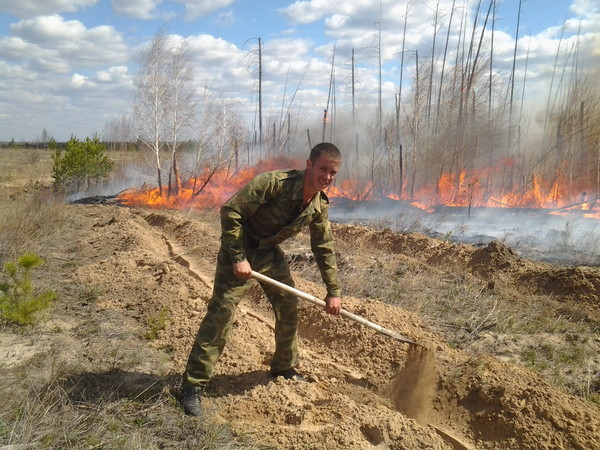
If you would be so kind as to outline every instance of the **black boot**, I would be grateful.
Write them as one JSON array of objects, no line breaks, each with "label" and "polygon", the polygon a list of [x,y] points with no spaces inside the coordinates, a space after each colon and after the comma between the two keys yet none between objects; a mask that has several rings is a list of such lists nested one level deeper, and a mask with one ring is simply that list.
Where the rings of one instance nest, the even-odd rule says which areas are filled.
[{"label": "black boot", "polygon": [[180,403],[185,413],[185,414],[193,416],[202,416],[202,409],[200,400],[201,392],[201,387],[192,385],[184,385],[181,392],[180,399]]}]

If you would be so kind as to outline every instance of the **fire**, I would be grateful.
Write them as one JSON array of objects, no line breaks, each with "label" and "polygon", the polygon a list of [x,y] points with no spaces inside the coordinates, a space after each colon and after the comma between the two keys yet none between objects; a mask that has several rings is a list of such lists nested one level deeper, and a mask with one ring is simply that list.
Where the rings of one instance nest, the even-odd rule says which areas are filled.
[{"label": "fire", "polygon": [[216,168],[206,165],[202,173],[181,183],[175,192],[164,186],[162,196],[158,187],[154,188],[129,189],[119,194],[118,198],[121,203],[128,206],[145,206],[158,209],[168,208],[173,209],[186,209],[190,208],[207,209],[217,209],[235,193],[255,176],[264,171],[295,167],[300,167],[298,161],[288,158],[279,157],[271,159],[267,162],[262,161],[254,166],[234,172],[226,167]]},{"label": "fire", "polygon": [[[526,182],[519,188],[514,188],[491,181],[499,178],[494,176],[494,168],[485,168],[477,171],[460,170],[456,173],[442,173],[437,180],[416,190],[409,198],[408,190],[405,185],[401,195],[372,180],[348,179],[338,179],[326,192],[334,204],[336,199],[341,198],[361,202],[387,199],[407,202],[426,211],[432,211],[436,206],[459,207],[528,208],[544,209],[551,214],[570,214],[576,211],[584,212],[583,217],[600,219],[600,202],[588,199],[585,193],[575,200],[567,193],[576,190],[573,186],[568,190],[564,177],[556,175],[553,180],[549,181],[536,174],[531,174]],[[164,188],[162,196],[157,188],[152,189],[128,190],[119,195],[119,200],[126,205],[144,205],[154,208],[186,208],[217,209],[240,188],[256,175],[263,171],[304,166],[302,161],[279,157],[260,162],[256,165],[236,172],[225,167],[216,170],[207,166],[202,173],[182,183],[175,193]]]},{"label": "fire", "polygon": [[338,185],[331,185],[327,191],[327,196],[332,197],[345,198],[356,201],[371,201],[376,200],[374,190],[376,185],[371,181],[342,180]]},{"label": "fire", "polygon": [[[417,192],[411,204],[420,208],[428,210],[435,206],[517,208],[525,208],[544,209],[558,212],[563,211],[586,210],[600,212],[600,202],[587,199],[587,195],[583,194],[578,198],[568,194],[567,183],[563,177],[557,175],[554,180],[550,182],[535,174],[531,174],[527,183],[522,187],[509,190],[507,187],[500,186],[495,188],[490,180],[493,180],[492,169],[483,169],[472,173],[462,170],[455,174],[442,173],[434,186],[424,187]],[[576,187],[572,187],[569,191],[575,191]],[[598,215],[594,213],[588,216]]]}]

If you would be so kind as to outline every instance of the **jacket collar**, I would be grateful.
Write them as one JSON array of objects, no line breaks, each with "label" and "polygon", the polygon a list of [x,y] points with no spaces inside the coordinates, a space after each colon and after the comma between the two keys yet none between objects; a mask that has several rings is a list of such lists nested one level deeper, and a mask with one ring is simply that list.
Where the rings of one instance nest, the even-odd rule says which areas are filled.
[{"label": "jacket collar", "polygon": [[[305,209],[304,207],[304,212],[309,213],[315,210],[318,212],[321,212],[321,205],[323,201],[328,203],[328,198],[321,190],[314,195],[309,203]],[[305,173],[305,169],[303,170],[299,170],[300,176],[296,178],[295,184],[293,188],[292,199],[297,200],[303,201],[303,186]]]}]

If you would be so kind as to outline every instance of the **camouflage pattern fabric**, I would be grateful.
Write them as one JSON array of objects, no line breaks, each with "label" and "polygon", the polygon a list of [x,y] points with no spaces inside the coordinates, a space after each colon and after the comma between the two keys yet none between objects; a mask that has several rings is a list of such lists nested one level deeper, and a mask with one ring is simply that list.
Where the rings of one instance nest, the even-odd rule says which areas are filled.
[{"label": "camouflage pattern fabric", "polygon": [[246,253],[246,247],[260,250],[274,246],[297,234],[304,226],[309,225],[311,237],[311,248],[314,254],[329,296],[338,297],[342,294],[337,276],[337,268],[331,228],[328,217],[328,207],[329,201],[324,193],[318,192],[311,200],[307,207],[303,209],[303,188],[304,170],[286,170],[266,172],[256,177],[227,202],[221,210],[222,234],[222,244],[229,252],[233,261],[238,262],[248,259]]},{"label": "camouflage pattern fabric", "polygon": [[[312,250],[314,254],[329,296],[341,296],[331,228],[328,219],[328,198],[322,193],[317,193],[304,209],[302,194],[304,170],[269,171],[259,175],[229,200],[221,209],[222,232],[221,241],[222,245],[218,256],[213,295],[206,314],[201,324],[188,360],[184,381],[194,385],[205,385],[212,376],[214,367],[222,352],[233,323],[235,311],[240,301],[251,285],[249,281],[242,280],[233,275],[233,264],[247,259],[253,269],[281,282],[294,286],[288,265],[278,244],[299,232],[303,226],[308,225],[310,229]],[[297,361],[297,298],[266,284],[260,283],[275,312],[275,351],[271,364],[271,371],[285,370],[294,367]]]}]

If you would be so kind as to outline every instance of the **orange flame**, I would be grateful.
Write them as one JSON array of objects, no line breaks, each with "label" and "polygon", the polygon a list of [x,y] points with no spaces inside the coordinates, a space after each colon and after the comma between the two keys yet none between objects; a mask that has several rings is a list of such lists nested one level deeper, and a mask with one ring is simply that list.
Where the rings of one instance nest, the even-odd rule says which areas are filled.
[{"label": "orange flame", "polygon": [[158,209],[166,208],[175,209],[186,209],[190,208],[207,209],[217,209],[224,203],[238,190],[258,174],[264,171],[300,166],[298,161],[290,158],[279,157],[271,159],[267,162],[261,161],[253,167],[246,168],[234,173],[226,168],[216,169],[206,165],[202,173],[183,182],[177,189],[173,189],[169,192],[168,188],[163,186],[162,196],[159,188],[143,188],[139,190],[129,189],[119,194],[117,199],[123,204],[129,206],[146,206]]},{"label": "orange flame", "polygon": [[[355,201],[377,201],[385,198],[408,201],[414,206],[430,212],[436,206],[463,207],[536,208],[548,209],[556,214],[567,213],[577,210],[587,212],[584,217],[600,219],[600,202],[589,200],[585,194],[575,201],[567,192],[575,192],[576,186],[566,189],[567,184],[564,176],[556,175],[552,181],[548,181],[536,174],[531,174],[525,185],[515,189],[509,189],[496,181],[501,178],[495,175],[503,168],[490,167],[474,171],[461,170],[456,173],[442,173],[437,180],[419,189],[409,198],[405,187],[402,196],[371,180],[350,179],[338,180],[325,192],[335,202],[335,198],[343,198]],[[175,192],[168,192],[164,187],[162,196],[157,188],[152,189],[128,190],[118,196],[120,201],[128,206],[145,205],[154,208],[188,208],[217,209],[241,187],[259,173],[268,170],[296,167],[302,167],[301,161],[283,157],[279,157],[264,161],[260,161],[257,165],[235,172],[226,168],[215,170],[208,167],[200,174],[182,183]],[[511,162],[506,160],[504,167],[510,166]]]}]

